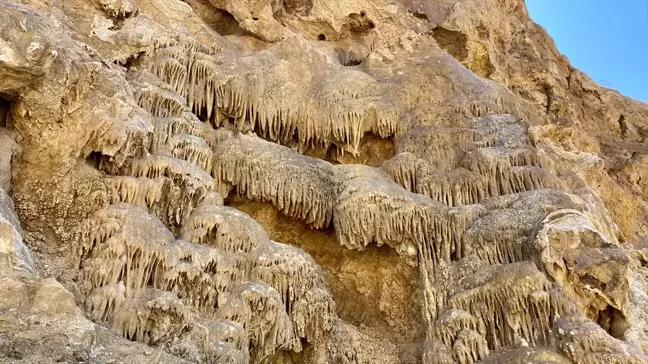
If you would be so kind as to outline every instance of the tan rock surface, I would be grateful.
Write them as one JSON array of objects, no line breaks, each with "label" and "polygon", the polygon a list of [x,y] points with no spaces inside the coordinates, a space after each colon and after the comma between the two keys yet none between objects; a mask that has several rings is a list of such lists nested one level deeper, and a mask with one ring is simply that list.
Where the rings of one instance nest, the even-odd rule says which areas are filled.
[{"label": "tan rock surface", "polygon": [[[0,189],[4,189],[5,191],[9,191],[11,186],[11,159],[16,148],[16,145],[13,134],[8,128],[0,128]],[[1,114],[0,118],[2,118]]]},{"label": "tan rock surface", "polygon": [[34,0],[15,2],[0,0],[0,362],[185,363],[529,363],[645,363],[648,349],[648,188],[648,106],[597,85],[560,55],[544,30],[529,19],[523,0],[454,1],[192,0]]}]

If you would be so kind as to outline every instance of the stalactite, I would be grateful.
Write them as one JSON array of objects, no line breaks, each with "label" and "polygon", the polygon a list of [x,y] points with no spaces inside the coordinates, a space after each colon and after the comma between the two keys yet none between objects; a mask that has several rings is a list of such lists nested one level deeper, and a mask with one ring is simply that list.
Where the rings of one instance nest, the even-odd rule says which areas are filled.
[{"label": "stalactite", "polygon": [[[175,60],[181,64],[186,68],[189,61],[187,57],[188,51],[189,46],[185,45],[181,45],[177,40],[172,43],[165,46],[156,47],[153,59],[165,59],[169,58]],[[159,78],[163,80],[170,74],[167,73],[159,73],[153,72],[158,66],[154,64],[150,64],[150,70]]]},{"label": "stalactite", "polygon": [[156,155],[150,155],[144,158],[133,160],[128,170],[130,175],[137,177],[157,178],[164,177],[170,178],[182,186],[193,190],[200,193],[202,197],[206,192],[215,190],[215,183],[211,176],[193,164],[188,162],[173,158]]},{"label": "stalactite", "polygon": [[216,55],[223,52],[224,50],[223,46],[217,43],[207,44],[202,43],[194,40],[190,38],[179,38],[178,43],[186,50],[192,52],[200,53],[208,55]]},{"label": "stalactite", "polygon": [[179,226],[196,205],[201,203],[215,194],[217,201],[222,199],[216,192],[210,191],[204,194],[202,190],[196,191],[191,188],[184,188],[181,184],[176,185],[172,179],[164,176],[155,178],[140,177],[110,176],[104,180],[107,187],[107,202],[111,204],[126,203],[142,207],[168,225],[173,226]]},{"label": "stalactite", "polygon": [[322,286],[324,282],[321,269],[310,256],[306,254],[303,250],[268,240],[258,249],[252,276],[273,286],[280,292],[283,300],[289,305],[293,303],[312,288]]},{"label": "stalactite", "polygon": [[179,94],[169,85],[158,78],[155,75],[142,71],[132,72],[129,76],[129,80],[136,91],[134,96],[140,106],[149,112],[155,117],[160,117],[162,118],[174,116],[182,116],[187,108],[184,98]]},{"label": "stalactite", "polygon": [[139,298],[129,300],[115,312],[112,324],[125,338],[151,345],[156,345],[169,342],[187,330],[192,318],[192,314],[182,302],[172,293],[154,290],[146,290]]},{"label": "stalactite", "polygon": [[182,233],[183,238],[194,243],[218,248],[222,250],[241,255],[246,256],[251,252],[256,249],[264,242],[268,242],[269,238],[262,226],[249,216],[233,208],[221,206],[214,204],[204,203],[194,210],[183,226]]},{"label": "stalactite", "polygon": [[[348,171],[334,211],[334,223],[340,243],[350,248],[361,250],[370,243],[375,241],[378,245],[387,244],[393,247],[405,258],[415,262],[421,250],[426,261],[435,262],[442,260],[450,261],[450,256],[460,248],[461,235],[480,206],[467,206],[463,209],[453,210],[425,196],[411,193],[393,183],[385,173],[373,170],[369,167],[353,166],[340,166]],[[355,170],[356,176],[347,176],[349,170]]]},{"label": "stalactite", "polygon": [[210,173],[212,169],[212,163],[213,153],[211,148],[204,139],[186,134],[173,136],[169,142],[169,148],[171,156],[187,161],[198,166],[207,172]]},{"label": "stalactite", "polygon": [[[479,232],[479,224],[489,224],[488,219],[474,225],[489,209],[505,202],[489,202],[485,205],[472,205],[495,195],[545,188],[545,182],[532,171],[539,170],[539,160],[532,149],[493,150],[501,138],[491,134],[519,133],[521,129],[515,125],[502,128],[491,125],[462,137],[480,143],[476,150],[495,161],[496,174],[479,165],[472,171],[457,169],[445,174],[431,174],[414,155],[405,154],[383,166],[395,179],[413,192],[400,187],[381,169],[359,166],[333,166],[248,135],[225,135],[213,145],[215,152],[212,171],[219,184],[231,186],[248,198],[270,201],[287,214],[324,227],[332,218],[341,244],[361,250],[371,242],[391,245],[403,256],[420,265],[426,285],[428,321],[436,328],[434,336],[453,350],[454,360],[470,364],[485,357],[489,350],[512,346],[520,340],[537,344],[546,344],[552,320],[563,312],[549,291],[548,283],[541,274],[533,283],[522,287],[515,281],[503,285],[505,291],[487,282],[500,276],[480,277],[481,287],[438,287],[439,277],[453,276],[451,263],[473,253],[486,264],[511,263],[523,260],[522,246],[527,232],[512,228],[489,237]],[[291,329],[291,344],[277,344],[271,323],[263,323],[265,329],[254,334],[254,346],[259,347],[257,357],[271,355],[282,345],[301,351],[298,339],[316,340],[330,329],[334,308],[328,292],[322,288],[321,272],[314,272],[307,261],[297,262],[306,256],[269,241],[260,228],[256,229],[222,206],[206,204],[194,209],[183,230],[184,236],[192,242],[210,245],[235,254],[248,254],[255,251],[259,258],[250,272],[250,279],[263,281],[276,288],[282,307],[286,308]],[[192,133],[174,134],[165,126],[159,139],[172,148],[192,144]],[[140,166],[141,161],[135,161],[131,168],[134,175],[173,177],[173,172],[159,172],[168,167]],[[463,311],[471,319],[457,324],[446,323],[437,313],[449,310]],[[331,130],[334,136],[352,144],[350,129]],[[176,272],[189,286],[196,287],[201,283],[188,278],[190,273]],[[249,325],[253,319],[229,314],[222,316]],[[207,301],[211,307],[229,307],[235,301]],[[199,301],[205,294],[185,296],[189,302]],[[350,124],[364,122],[360,114],[354,114]],[[496,179],[510,172],[508,185]],[[265,173],[261,165],[273,165],[276,169]],[[460,208],[453,208],[437,203],[436,199],[448,205],[467,205]],[[271,300],[261,300],[261,305],[277,305]],[[232,265],[241,267],[241,259],[236,257]],[[497,190],[488,184],[494,179],[498,182]],[[239,106],[226,112],[239,113]],[[508,220],[494,214],[493,219]],[[428,194],[433,199],[412,192]],[[165,289],[174,289],[175,283]]]},{"label": "stalactite", "polygon": [[465,96],[461,99],[455,101],[456,106],[455,113],[471,117],[483,117],[489,115],[503,114],[526,115],[525,111],[520,109],[519,104],[511,93],[504,93],[496,91],[493,83],[486,84],[472,84],[480,89],[474,90],[470,97]]},{"label": "stalactite", "polygon": [[231,286],[244,278],[245,270],[240,258],[234,254],[214,248],[201,246],[178,240],[175,244],[178,250],[175,256],[170,257],[170,264],[172,264],[161,278],[159,285],[166,291],[177,292],[180,298],[187,304],[198,308],[201,312],[212,313],[217,308],[223,305]]},{"label": "stalactite", "polygon": [[185,111],[186,106],[184,102],[177,94],[154,85],[152,85],[139,89],[136,96],[139,105],[150,112],[156,117],[161,117],[178,116],[182,115]]},{"label": "stalactite", "polygon": [[298,340],[294,337],[292,323],[286,312],[279,293],[273,288],[263,283],[255,283],[245,283],[235,287],[226,303],[217,313],[218,317],[242,323],[249,335],[251,350],[251,355],[253,362],[258,362],[273,355],[280,350],[293,350],[295,345],[299,345]]},{"label": "stalactite", "polygon": [[190,135],[204,139],[205,134],[202,122],[196,119],[196,122],[184,116],[191,113],[186,113],[179,117],[157,118],[155,124],[155,128],[151,143],[150,149],[152,153],[156,154],[158,150],[163,150],[173,136],[184,134]]},{"label": "stalactite", "polygon": [[302,250],[271,241],[267,241],[259,247],[251,275],[252,280],[262,281],[276,288],[293,323],[296,337],[312,342],[331,330],[335,315],[335,305],[331,295],[325,287],[323,272],[310,256],[305,254]]},{"label": "stalactite", "polygon": [[427,332],[428,338],[435,337],[434,332],[430,330],[433,328],[434,322],[443,308],[447,299],[447,291],[446,287],[440,287],[435,284],[436,276],[435,266],[423,257],[419,260],[419,269],[423,287],[423,310],[424,316],[428,325],[428,330]]},{"label": "stalactite", "polygon": [[450,127],[429,126],[413,128],[398,136],[396,145],[398,153],[410,153],[429,164],[436,170],[445,171],[451,171],[459,165],[464,152],[474,149],[475,131],[468,127]]},{"label": "stalactite", "polygon": [[167,57],[162,54],[157,54],[157,57],[152,61],[151,72],[159,78],[165,80],[174,91],[182,95],[187,82],[187,71],[186,66],[178,59],[174,57]]},{"label": "stalactite", "polygon": [[[212,172],[217,186],[208,186],[210,179],[199,173],[181,175],[172,163],[158,156],[136,159],[129,168],[132,175],[153,178],[167,178],[208,191],[233,189],[246,198],[270,202],[288,216],[299,218],[319,229],[333,222],[341,245],[361,250],[371,243],[388,244],[411,263],[419,265],[424,281],[425,312],[431,328],[428,340],[438,339],[452,360],[470,364],[487,357],[489,350],[510,347],[521,341],[542,345],[547,344],[552,321],[565,311],[541,273],[519,262],[524,260],[524,244],[537,220],[535,213],[521,229],[511,225],[517,209],[509,207],[517,198],[492,201],[492,197],[559,187],[561,183],[543,169],[545,161],[531,145],[525,127],[513,115],[481,116],[507,108],[505,98],[467,104],[463,112],[480,118],[472,120],[472,127],[457,127],[450,133],[439,128],[427,127],[425,136],[403,135],[398,142],[399,155],[380,169],[358,166],[334,166],[249,135],[210,131],[186,114],[186,106],[216,127],[226,126],[241,132],[255,131],[262,137],[285,144],[298,143],[298,147],[337,144],[341,149],[355,153],[365,132],[369,131],[388,138],[398,129],[399,109],[387,109],[379,97],[362,99],[363,91],[357,85],[341,89],[334,78],[321,88],[317,103],[304,103],[288,89],[272,94],[253,70],[243,78],[223,71],[227,56],[204,53],[192,47],[173,47],[159,53],[151,71],[166,83],[140,82],[139,103],[159,117],[176,117],[158,120],[151,149]],[[177,291],[180,298],[204,311],[214,307],[222,318],[238,321],[251,330],[252,357],[260,360],[282,349],[301,351],[300,337],[311,343],[328,334],[335,316],[334,305],[315,264],[302,252],[274,243],[257,224],[218,204],[200,203],[201,195],[184,214],[182,232],[186,240],[223,251],[208,267],[225,273],[219,279],[201,280],[202,265],[181,263],[169,272],[173,279],[163,279],[163,289]],[[514,277],[503,277],[498,266],[476,268],[455,286],[440,282],[453,282],[460,276],[457,265],[469,256],[484,264],[507,264]],[[234,299],[217,299],[243,276],[269,284],[251,283],[237,287]],[[107,269],[107,278],[94,278],[97,282],[112,281],[116,269]],[[133,202],[141,197],[126,193],[124,198]],[[257,257],[251,267],[245,263],[251,254]],[[266,314],[261,318],[251,307],[257,307]],[[500,205],[501,212],[490,214],[486,212]],[[522,284],[518,279],[531,276],[532,281]],[[183,292],[180,285],[192,287],[190,292]],[[499,226],[497,234],[485,227]],[[114,258],[108,266],[119,266]],[[180,241],[174,245],[192,244]]]},{"label": "stalactite", "polygon": [[434,174],[429,173],[425,168],[418,169],[423,175],[417,178],[418,184],[416,192],[421,193],[431,198],[448,206],[456,206],[474,204],[478,203],[491,196],[488,186],[488,180],[484,177],[461,168],[456,169],[451,172]]},{"label": "stalactite", "polygon": [[151,289],[142,290],[137,297],[126,297],[124,284],[121,283],[103,286],[96,289],[87,296],[85,303],[86,309],[94,319],[107,322],[125,337],[131,340],[153,345],[164,343],[178,337],[187,329],[192,319],[192,314],[178,299],[173,293]]},{"label": "stalactite", "polygon": [[195,140],[200,144],[206,143],[210,148],[214,148],[219,143],[227,139],[231,136],[231,131],[224,129],[219,129],[215,130],[201,121],[193,114],[189,112],[185,112],[180,117],[156,118],[155,123],[155,129],[151,141],[150,152],[156,154],[162,150],[169,149],[168,144],[172,141],[174,137],[189,136],[203,140]]},{"label": "stalactite", "polygon": [[143,155],[150,144],[151,135],[154,123],[151,116],[142,109],[135,108],[130,115],[121,122],[112,124],[108,130],[100,133],[92,133],[85,147],[91,151],[99,152],[103,156],[101,168],[108,171],[113,171],[122,167],[128,160]]},{"label": "stalactite", "polygon": [[397,146],[399,154],[383,166],[397,183],[414,192],[424,194],[448,206],[454,206],[478,203],[487,198],[499,195],[517,193],[535,189],[560,187],[560,182],[542,168],[545,162],[535,149],[531,147],[526,128],[514,115],[490,115],[471,120],[472,128],[457,128],[421,127],[415,128],[399,136]]},{"label": "stalactite", "polygon": [[561,182],[555,177],[542,168],[533,166],[536,161],[533,157],[528,159],[528,154],[522,154],[523,161],[518,160],[519,154],[511,156],[508,150],[496,150],[492,148],[481,148],[470,153],[463,163],[465,168],[488,178],[490,194],[496,196],[516,193],[544,188],[560,188]]},{"label": "stalactite", "polygon": [[418,243],[424,240],[424,230],[427,225],[425,220],[424,213],[417,211],[442,210],[442,206],[434,201],[419,195],[411,194],[387,180],[378,180],[360,177],[345,181],[334,211],[334,223],[339,242],[348,248],[362,250],[370,243],[375,242],[379,245],[388,244],[407,257],[414,258],[416,255]]},{"label": "stalactite", "polygon": [[388,138],[396,134],[399,128],[399,122],[401,119],[401,114],[397,105],[390,103],[381,103],[375,105],[376,121],[376,126],[372,128],[373,133],[383,138]]},{"label": "stalactite", "polygon": [[124,306],[124,303],[127,299],[125,293],[125,287],[122,281],[115,284],[98,287],[92,291],[90,295],[86,297],[85,304],[86,312],[96,320],[107,322],[112,322],[115,318],[115,313]]},{"label": "stalactite", "polygon": [[[302,147],[320,144],[328,146],[333,143],[340,145],[343,149],[355,154],[365,132],[372,132],[384,138],[390,137],[398,129],[399,112],[394,104],[386,98],[382,101],[379,96],[364,96],[372,102],[361,99],[361,94],[370,89],[373,94],[380,95],[373,84],[377,82],[361,72],[347,75],[360,82],[355,91],[344,92],[352,83],[345,79],[346,85],[341,85],[342,80],[334,77],[306,92],[298,85],[288,84],[281,88],[277,88],[259,76],[254,66],[261,59],[251,59],[247,62],[237,62],[211,50],[203,50],[193,46],[184,46],[184,55],[181,46],[175,45],[168,49],[160,48],[150,62],[150,70],[168,84],[170,89],[181,94],[192,111],[217,126],[232,125],[242,132],[255,131],[265,138],[287,145],[296,137]],[[232,74],[224,64],[233,64],[240,68],[240,72]],[[373,86],[363,90],[360,84],[368,84]],[[319,97],[308,97],[311,92],[317,93]],[[279,70],[286,65],[278,64]]]},{"label": "stalactite", "polygon": [[122,202],[150,209],[161,201],[164,179],[154,179],[119,176],[120,177],[110,177],[106,179],[106,184],[108,188],[109,200],[110,204],[116,204]]},{"label": "stalactite", "polygon": [[156,155],[150,155],[145,158],[133,160],[130,165],[124,172],[129,175],[139,178],[158,179],[163,178],[173,182],[168,184],[162,194],[166,201],[167,221],[174,226],[182,226],[183,222],[208,193],[214,191],[215,183],[211,176],[194,164],[175,158]]},{"label": "stalactite", "polygon": [[[406,15],[405,7],[428,3],[402,4],[342,1],[339,8],[322,1],[234,1],[241,8],[253,8],[245,25],[236,11],[223,12],[221,0],[170,1],[97,0],[92,4],[76,1],[37,1],[33,11],[15,1],[0,4],[2,61],[0,83],[11,125],[25,150],[17,154],[16,188],[21,215],[30,225],[29,236],[45,255],[64,249],[71,222],[96,206],[76,208],[94,192],[103,207],[86,218],[74,233],[77,256],[47,266],[46,275],[76,271],[80,300],[90,318],[103,322],[127,338],[174,352],[173,345],[190,340],[199,362],[333,362],[337,364],[368,362],[363,351],[381,351],[383,342],[403,362],[423,351],[423,363],[477,363],[490,354],[525,345],[556,348],[576,362],[648,362],[624,342],[612,339],[590,319],[599,319],[606,328],[626,324],[612,321],[628,312],[628,258],[609,227],[602,236],[591,221],[597,196],[587,201],[551,189],[571,190],[573,183],[557,179],[549,159],[535,147],[542,138],[529,139],[527,127],[537,121],[518,118],[536,111],[521,109],[528,103],[494,82],[476,76],[441,50],[431,37],[416,33],[429,22]],[[251,200],[268,202],[286,215],[326,231],[303,234],[317,243],[317,237],[334,234],[342,246],[362,251],[370,244],[387,245],[420,271],[422,295],[411,293],[408,269],[380,283],[374,279],[392,259],[381,249],[364,255],[369,280],[345,261],[348,252],[316,246],[323,262],[338,258],[329,271],[338,292],[355,282],[358,293],[343,292],[343,312],[362,324],[357,330],[337,317],[336,306],[321,267],[304,250],[274,242],[258,222],[236,209],[224,206],[223,196],[232,191]],[[24,268],[36,273],[15,221],[0,203],[1,256],[14,249]],[[465,1],[447,9],[447,23],[497,40],[486,24],[470,26],[483,15],[471,7],[479,1]],[[331,159],[350,152],[360,160],[391,150],[392,140],[398,155],[379,168],[357,165],[338,165],[299,154],[311,148]],[[266,46],[239,32],[251,23],[263,27],[267,15],[286,25],[286,40]],[[334,55],[366,46],[365,65],[344,68]],[[636,115],[621,116],[621,135],[636,149]],[[427,327],[425,347],[420,349],[420,325],[409,325],[421,298]],[[532,80],[509,78],[499,66],[494,78],[511,80],[511,88],[524,95]],[[20,360],[22,341],[41,345],[28,335],[0,347]],[[43,33],[61,53],[51,72],[46,72],[56,53],[34,36]],[[492,8],[504,7],[508,14],[520,1],[491,1]],[[358,294],[380,302],[351,302],[345,294]],[[37,316],[16,320],[17,326],[35,327]],[[570,257],[557,241],[585,252]],[[615,97],[599,114],[614,117]],[[213,30],[230,32],[241,41],[228,41]],[[89,353],[65,346],[79,361]],[[309,355],[327,350],[328,359],[312,360]],[[128,70],[101,59],[108,53]],[[451,17],[454,10],[467,17],[467,24]],[[138,15],[137,2],[146,13],[140,19],[125,19]],[[84,34],[73,34],[77,17]],[[28,305],[16,305],[20,311],[37,311]],[[572,306],[573,292],[585,292]],[[606,267],[595,273],[586,268],[597,265]],[[34,298],[31,290],[17,301]],[[155,19],[169,14],[167,25]],[[323,28],[319,43],[310,41]],[[367,132],[388,140],[378,143]],[[1,290],[13,289],[3,278]],[[47,246],[61,237],[61,247]],[[45,187],[55,186],[51,199]],[[576,310],[591,317],[571,315]]]},{"label": "stalactite", "polygon": [[250,362],[249,345],[249,338],[245,327],[239,322],[227,320],[212,320],[202,325],[207,329],[207,334],[203,338],[203,350],[205,353],[205,362],[231,364],[246,363]]},{"label": "stalactite", "polygon": [[319,287],[313,287],[309,290],[292,305],[292,310],[291,314],[296,334],[298,337],[303,338],[310,342],[324,341],[323,338],[333,327],[337,318],[335,306],[331,293],[327,291],[322,283]]},{"label": "stalactite", "polygon": [[[233,253],[213,248],[197,245],[181,240],[175,240],[173,236],[164,226],[142,210],[131,205],[117,204],[98,212],[79,229],[78,237],[82,255],[81,267],[79,279],[84,282],[83,291],[90,295],[97,290],[107,290],[103,287],[117,287],[111,292],[121,292],[121,296],[128,298],[137,298],[148,286],[177,294],[182,301],[204,312],[212,312],[223,304],[225,295],[233,283],[240,281],[243,277],[244,271],[239,259]],[[106,311],[99,304],[92,303],[93,311]],[[105,317],[110,314],[104,312],[100,317]]]},{"label": "stalactite", "polygon": [[460,364],[470,364],[475,363],[482,359],[484,359],[488,356],[489,352],[486,339],[476,331],[469,329],[464,329],[459,332],[453,346],[455,358]]},{"label": "stalactite", "polygon": [[[234,186],[239,194],[254,200],[269,201],[286,215],[304,220],[318,229],[330,225],[335,195],[333,191],[335,184],[332,167],[329,163],[304,156],[285,148],[251,136],[240,135],[223,142],[215,148],[213,174],[217,182],[225,182]],[[268,169],[268,164],[274,168]]]},{"label": "stalactite", "polygon": [[[81,226],[77,234],[81,256],[79,279],[88,311],[99,320],[108,322],[130,339],[153,344],[167,337],[180,335],[190,321],[178,312],[180,304],[217,317],[241,323],[250,334],[253,358],[257,360],[272,355],[278,350],[302,351],[300,337],[310,342],[322,339],[331,329],[336,316],[333,300],[325,286],[321,269],[310,257],[301,250],[270,241],[260,225],[246,215],[232,208],[220,206],[223,200],[212,192],[206,196],[187,221],[183,234],[202,245],[176,239],[162,224],[149,216],[143,210],[129,204],[116,204],[98,212]],[[178,332],[167,325],[182,318]],[[260,283],[239,284],[249,279],[266,282],[271,285]],[[152,292],[163,292],[164,299],[152,298]],[[222,349],[218,357],[232,352]],[[253,267],[246,267],[247,262],[253,262]]]},{"label": "stalactite", "polygon": [[450,346],[457,338],[457,336],[462,330],[467,329],[473,330],[484,336],[486,332],[485,327],[481,321],[468,312],[458,309],[450,309],[441,314],[435,323],[434,336],[446,345]]},{"label": "stalactite", "polygon": [[[461,280],[461,285],[451,291],[448,301],[448,306],[468,312],[478,319],[478,328],[483,327],[486,331],[481,335],[488,340],[488,348],[495,349],[514,346],[517,340],[523,339],[532,344],[544,344],[548,334],[547,330],[551,327],[554,319],[563,314],[564,305],[560,301],[560,297],[551,293],[551,284],[545,277],[532,263],[525,262],[510,264],[505,266],[493,265]],[[542,316],[533,316],[542,311]]]},{"label": "stalactite", "polygon": [[418,183],[419,172],[424,166],[425,162],[419,159],[413,154],[409,152],[403,152],[384,162],[382,167],[392,178],[395,182],[411,192],[418,192],[419,181]]}]

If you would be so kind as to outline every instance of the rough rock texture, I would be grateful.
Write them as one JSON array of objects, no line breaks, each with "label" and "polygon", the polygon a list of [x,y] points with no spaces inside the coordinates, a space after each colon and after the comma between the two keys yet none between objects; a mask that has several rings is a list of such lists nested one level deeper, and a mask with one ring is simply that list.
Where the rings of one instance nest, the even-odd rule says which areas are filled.
[{"label": "rough rock texture", "polygon": [[648,106],[597,85],[560,55],[544,30],[529,19],[523,0],[347,1],[298,0],[270,1],[196,0],[0,0],[0,362],[185,363],[547,363],[648,363]]}]

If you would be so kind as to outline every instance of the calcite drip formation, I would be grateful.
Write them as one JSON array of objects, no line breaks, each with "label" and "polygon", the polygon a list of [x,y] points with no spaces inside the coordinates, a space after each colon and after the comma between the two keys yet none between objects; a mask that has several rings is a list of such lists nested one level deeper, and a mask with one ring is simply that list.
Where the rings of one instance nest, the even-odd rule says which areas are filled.
[{"label": "calcite drip formation", "polygon": [[[225,202],[235,197],[267,203],[291,219],[302,221],[312,229],[332,231],[339,245],[363,255],[371,244],[388,247],[419,272],[424,338],[417,344],[418,363],[470,363],[524,359],[534,362],[641,363],[648,361],[640,342],[644,334],[632,324],[643,317],[632,298],[640,294],[642,281],[633,270],[636,252],[630,253],[619,241],[620,233],[597,194],[577,175],[567,178],[542,138],[543,126],[530,126],[540,116],[509,91],[473,74],[432,45],[422,45],[420,52],[393,73],[349,67],[372,61],[364,47],[377,33],[365,10],[352,13],[318,40],[337,40],[346,61],[333,61],[327,50],[315,49],[307,38],[292,34],[268,14],[291,10],[283,21],[295,28],[301,11],[322,12],[319,2],[311,10],[294,4],[242,9],[232,2],[212,0],[211,4],[235,19],[244,31],[276,45],[245,53],[230,50],[231,44],[208,29],[186,4],[173,0],[155,1],[154,7],[134,1],[97,1],[92,33],[106,43],[127,39],[139,51],[92,63],[99,56],[91,46],[24,59],[45,70],[26,83],[38,96],[40,84],[72,90],[63,99],[68,115],[96,100],[100,122],[85,135],[70,169],[82,171],[88,187],[55,220],[70,231],[31,228],[31,238],[47,240],[48,231],[55,231],[66,251],[61,276],[72,275],[65,288],[53,278],[39,279],[8,196],[0,188],[0,260],[2,292],[26,292],[21,300],[0,300],[4,310],[17,317],[38,311],[54,293],[66,302],[66,311],[43,309],[58,330],[64,321],[77,323],[62,358],[93,356],[93,325],[80,314],[126,338],[165,351],[164,360],[215,363],[402,363],[397,354],[385,355],[378,339],[340,318],[323,268],[304,250],[273,240],[259,222]],[[11,95],[16,134],[25,133],[24,157],[43,135],[31,135],[28,108],[34,96],[0,81],[0,94]],[[342,156],[361,157],[368,136],[394,141],[393,157],[377,165],[345,164]],[[178,10],[199,36],[169,35],[151,20],[162,9]],[[442,87],[450,77],[453,94],[427,94],[408,86],[418,77],[406,69],[415,66],[432,73],[431,79]],[[29,38],[19,30],[45,20],[0,2],[5,17],[19,17],[7,40]],[[24,194],[32,188],[26,183],[16,185],[18,211],[29,220],[37,201]],[[78,74],[62,81],[44,71],[60,61]],[[136,25],[145,24],[164,35],[138,48],[145,32]],[[18,81],[23,67],[1,63]],[[118,84],[123,93],[114,92],[95,83]],[[14,179],[28,178],[30,170],[14,172]],[[196,10],[209,5],[202,1],[188,1]]]}]

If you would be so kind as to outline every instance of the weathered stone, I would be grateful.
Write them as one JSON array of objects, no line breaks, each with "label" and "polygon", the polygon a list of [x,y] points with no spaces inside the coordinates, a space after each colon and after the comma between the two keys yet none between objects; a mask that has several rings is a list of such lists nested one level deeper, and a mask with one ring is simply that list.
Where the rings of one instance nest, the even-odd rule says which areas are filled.
[{"label": "weathered stone", "polygon": [[[11,186],[11,158],[16,147],[13,135],[7,128],[0,127],[0,189],[4,189],[5,191],[9,191]],[[0,120],[3,116],[1,110],[0,112]]]},{"label": "weathered stone", "polygon": [[648,106],[598,86],[561,56],[544,30],[529,19],[523,0],[400,1],[300,0],[93,0],[0,2],[0,361],[48,362],[350,363],[600,362],[645,363],[648,333],[648,248],[647,162]]}]

